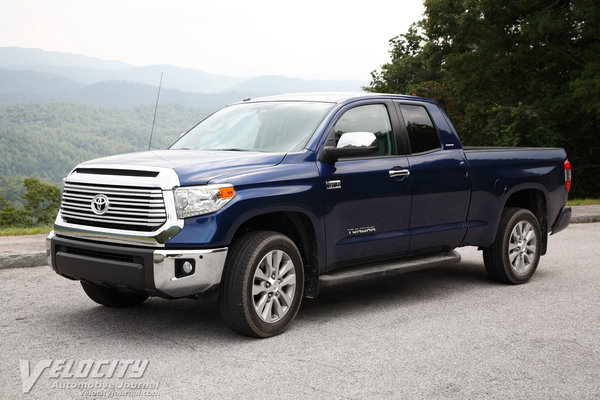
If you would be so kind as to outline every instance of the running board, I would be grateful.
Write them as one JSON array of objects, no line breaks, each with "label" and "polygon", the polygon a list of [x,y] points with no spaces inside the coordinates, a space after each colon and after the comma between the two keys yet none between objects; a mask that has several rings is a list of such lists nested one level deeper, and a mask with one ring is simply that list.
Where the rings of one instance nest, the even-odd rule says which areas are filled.
[{"label": "running board", "polygon": [[450,251],[421,256],[382,262],[340,269],[321,275],[319,279],[320,287],[325,287],[362,280],[388,276],[424,269],[432,268],[457,263],[462,259],[456,251]]}]

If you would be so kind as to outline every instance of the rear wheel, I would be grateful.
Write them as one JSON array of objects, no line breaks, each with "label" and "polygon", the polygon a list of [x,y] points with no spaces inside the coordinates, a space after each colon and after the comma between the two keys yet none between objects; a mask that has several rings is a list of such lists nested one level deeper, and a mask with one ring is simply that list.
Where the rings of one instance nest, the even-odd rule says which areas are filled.
[{"label": "rear wheel", "polygon": [[541,248],[541,233],[538,220],[529,210],[518,208],[507,208],[503,213],[495,241],[491,246],[483,250],[483,256],[486,269],[492,278],[501,282],[513,284],[519,284],[527,282],[534,273],[539,263]]},{"label": "rear wheel", "polygon": [[249,232],[233,245],[221,285],[220,308],[222,319],[233,330],[245,335],[257,337],[267,337],[279,334],[285,331],[293,321],[299,309],[303,293],[303,263],[299,252],[293,241],[279,233],[267,231]]},{"label": "rear wheel", "polygon": [[89,282],[81,281],[81,284],[88,297],[97,303],[107,306],[114,307],[126,307],[139,304],[145,301],[148,297],[148,295],[136,293],[125,293],[109,288],[97,285]]}]

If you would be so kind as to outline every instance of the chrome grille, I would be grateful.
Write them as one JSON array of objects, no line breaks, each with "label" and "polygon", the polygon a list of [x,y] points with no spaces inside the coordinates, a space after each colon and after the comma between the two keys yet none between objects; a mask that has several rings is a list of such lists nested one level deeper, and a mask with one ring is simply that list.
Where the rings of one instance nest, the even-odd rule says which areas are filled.
[{"label": "chrome grille", "polygon": [[[61,216],[67,222],[82,225],[139,231],[154,231],[166,222],[167,217],[161,188],[123,186],[66,182],[63,191],[61,206]],[[92,203],[94,198],[99,195],[104,195],[108,200],[108,209],[100,215],[93,210]]]}]

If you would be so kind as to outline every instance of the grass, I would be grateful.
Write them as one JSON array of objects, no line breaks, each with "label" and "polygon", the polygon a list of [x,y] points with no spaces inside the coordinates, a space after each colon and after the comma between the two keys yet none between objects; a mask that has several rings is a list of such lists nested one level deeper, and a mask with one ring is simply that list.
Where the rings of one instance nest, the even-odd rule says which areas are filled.
[{"label": "grass", "polygon": [[53,226],[49,225],[47,226],[25,227],[0,227],[0,236],[8,236],[27,235],[44,234],[48,234],[52,230]]},{"label": "grass", "polygon": [[567,205],[570,206],[594,205],[600,205],[600,199],[596,198],[586,198],[584,199],[576,199],[568,200]]}]

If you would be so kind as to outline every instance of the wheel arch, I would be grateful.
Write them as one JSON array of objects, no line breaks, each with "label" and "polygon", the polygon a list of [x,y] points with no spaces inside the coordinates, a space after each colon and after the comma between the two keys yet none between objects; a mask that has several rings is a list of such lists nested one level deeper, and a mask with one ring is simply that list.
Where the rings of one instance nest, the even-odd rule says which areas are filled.
[{"label": "wheel arch", "polygon": [[314,222],[307,214],[296,210],[280,210],[278,211],[272,211],[250,216],[239,225],[231,237],[230,244],[234,243],[247,233],[253,231],[265,230],[278,232],[289,237],[296,245],[301,255],[304,266],[305,281],[304,284],[304,296],[313,298],[318,295],[319,263],[319,247]]},{"label": "wheel arch", "polygon": [[548,211],[547,207],[548,201],[544,191],[539,188],[529,187],[527,188],[520,188],[512,192],[508,197],[504,204],[502,210],[512,207],[527,209],[533,213],[538,221],[540,227],[542,238],[541,255],[545,254],[547,250],[548,232]]}]

